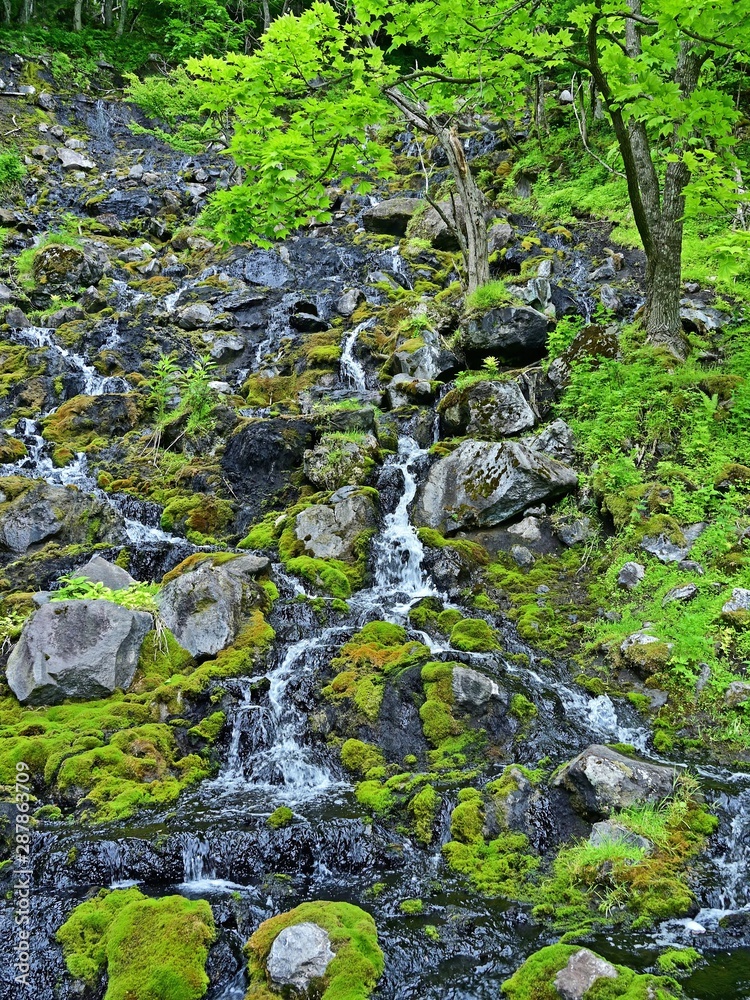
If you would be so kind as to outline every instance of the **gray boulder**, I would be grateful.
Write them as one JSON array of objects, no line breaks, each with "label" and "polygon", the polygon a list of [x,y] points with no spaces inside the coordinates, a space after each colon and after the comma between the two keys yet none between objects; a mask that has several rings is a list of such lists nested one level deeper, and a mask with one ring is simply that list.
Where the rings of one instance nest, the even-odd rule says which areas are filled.
[{"label": "gray boulder", "polygon": [[461,345],[465,350],[492,353],[528,353],[539,355],[546,347],[548,331],[548,317],[532,308],[523,306],[505,306],[490,310],[482,315],[469,318],[462,327]]},{"label": "gray boulder", "polygon": [[514,231],[512,226],[507,223],[498,223],[490,227],[488,234],[488,240],[489,252],[491,253],[504,248],[511,242],[514,237]]},{"label": "gray boulder", "polygon": [[382,202],[364,211],[362,217],[363,225],[366,231],[400,237],[405,235],[408,223],[418,208],[426,204],[422,200],[413,198],[394,198]]},{"label": "gray boulder", "polygon": [[404,406],[428,402],[433,399],[434,393],[433,388],[430,382],[424,379],[418,379],[403,373],[399,373],[392,378],[385,389],[385,403],[388,408],[395,409]]},{"label": "gray boulder", "polygon": [[557,536],[564,545],[568,547],[583,543],[591,538],[593,534],[593,530],[590,518],[586,516],[577,517],[573,517],[562,519],[555,524],[554,531]]},{"label": "gray boulder", "polygon": [[134,677],[143,640],[153,626],[152,616],[146,612],[133,611],[104,600],[50,602],[43,605],[27,621],[18,642],[11,653],[7,665],[7,682],[20,702],[32,704],[56,704],[67,698],[92,699],[107,697],[118,688],[127,689]]},{"label": "gray boulder", "polygon": [[577,475],[569,467],[537,451],[529,439],[494,444],[467,439],[452,453],[433,464],[419,495],[416,512],[417,519],[420,524],[450,532],[465,528],[491,527],[510,519],[538,501],[550,500],[577,487]]},{"label": "gray boulder", "polygon": [[52,244],[39,250],[35,255],[33,265],[34,276],[39,283],[50,288],[67,288],[75,289],[85,286],[96,285],[110,267],[106,252],[100,247],[88,243],[85,249],[57,244]]},{"label": "gray boulder", "polygon": [[673,767],[658,765],[625,756],[604,745],[592,745],[564,766],[552,782],[554,786],[563,788],[571,794],[574,807],[585,817],[594,819],[605,818],[615,811],[635,805],[658,802],[671,795],[677,771]]},{"label": "gray boulder", "polygon": [[645,577],[645,568],[642,564],[632,561],[628,561],[622,566],[617,579],[618,586],[630,591],[639,585]]},{"label": "gray boulder", "polygon": [[295,523],[295,533],[298,540],[302,542],[306,553],[316,558],[350,561],[355,555],[355,545],[360,534],[375,527],[376,523],[374,507],[371,499],[357,491],[356,487],[345,487],[333,494],[328,503],[313,505],[298,514]]},{"label": "gray boulder", "polygon": [[391,364],[391,370],[397,374],[401,373],[416,379],[431,381],[447,376],[460,368],[461,364],[454,352],[444,347],[438,334],[431,330],[426,330],[420,335],[425,344],[412,351],[404,350],[397,348],[392,357]]},{"label": "gray boulder", "polygon": [[267,970],[272,981],[279,986],[290,986],[305,994],[313,981],[322,977],[335,956],[331,946],[329,935],[324,929],[312,922],[303,922],[283,929],[274,940],[267,959]]},{"label": "gray boulder", "polygon": [[732,592],[732,598],[722,606],[722,617],[727,621],[733,624],[746,624],[750,619],[750,590],[743,588],[734,588]]},{"label": "gray boulder", "polygon": [[725,693],[725,703],[727,707],[734,708],[744,704],[750,701],[750,682],[744,681],[732,681],[729,685]]},{"label": "gray boulder", "polygon": [[350,288],[343,293],[337,302],[336,307],[337,312],[344,317],[350,317],[365,299],[365,294],[360,288]]},{"label": "gray boulder", "polygon": [[208,305],[204,303],[194,303],[180,310],[177,321],[179,326],[183,329],[190,331],[195,330],[209,325],[213,317],[212,311]]},{"label": "gray boulder", "polygon": [[58,158],[62,165],[63,170],[67,171],[72,170],[88,172],[96,169],[96,163],[80,152],[64,147],[60,147],[57,151]]},{"label": "gray boulder", "polygon": [[523,568],[528,568],[535,563],[535,558],[532,552],[525,546],[515,544],[510,547],[510,555],[519,566]]},{"label": "gray boulder", "polygon": [[539,518],[532,516],[526,516],[520,521],[509,526],[507,530],[509,534],[530,543],[538,542],[541,538],[541,532]]},{"label": "gray boulder", "polygon": [[557,973],[554,983],[555,988],[562,1000],[581,1000],[599,978],[615,979],[619,974],[613,965],[587,949],[582,949],[571,956],[566,966]]},{"label": "gray boulder", "polygon": [[692,582],[687,584],[678,586],[671,589],[664,596],[662,600],[662,605],[665,606],[668,604],[676,602],[688,602],[698,595],[698,587]]},{"label": "gray boulder", "polygon": [[[427,208],[412,219],[408,227],[408,237],[426,240],[436,249],[444,251],[456,251],[460,249],[456,231],[456,215],[449,199],[438,203],[440,211],[431,206]],[[463,214],[459,207],[458,216],[458,224],[463,225]]]},{"label": "gray boulder", "polygon": [[501,382],[491,381],[479,382],[465,391],[449,393],[440,409],[441,427],[446,434],[465,433],[475,438],[489,440],[498,440],[531,428],[535,425],[535,416],[515,380]]},{"label": "gray boulder", "polygon": [[685,539],[684,543],[676,543],[663,534],[656,537],[648,536],[644,537],[640,544],[641,549],[653,555],[663,563],[680,562],[686,558],[695,542],[706,527],[705,523],[697,523],[683,528],[682,533]]},{"label": "gray boulder", "polygon": [[249,555],[218,565],[208,561],[166,583],[161,589],[157,597],[161,617],[183,647],[196,657],[210,657],[231,645],[237,637],[245,621],[246,614],[262,601],[262,591],[252,580],[257,573],[268,567],[269,561],[264,557]]},{"label": "gray boulder", "polygon": [[508,698],[500,689],[495,681],[476,670],[469,668],[455,666],[452,672],[452,689],[455,703],[469,712],[483,712],[491,699],[505,702]]},{"label": "gray boulder", "polygon": [[126,570],[97,555],[93,557],[82,567],[74,575],[83,577],[94,583],[101,583],[109,589],[114,591],[127,588],[137,582]]},{"label": "gray boulder", "polygon": [[548,455],[562,462],[571,463],[575,455],[575,442],[572,430],[562,419],[557,419],[545,427],[537,437],[531,440],[530,444],[533,449],[543,454]]},{"label": "gray boulder", "polygon": [[[35,545],[52,538],[67,544],[85,543],[92,544],[105,540],[114,544],[126,541],[123,518],[104,502],[81,493],[75,488],[59,487],[39,482],[12,500],[0,505],[0,548],[22,554]],[[3,482],[0,478],[0,491]]]}]

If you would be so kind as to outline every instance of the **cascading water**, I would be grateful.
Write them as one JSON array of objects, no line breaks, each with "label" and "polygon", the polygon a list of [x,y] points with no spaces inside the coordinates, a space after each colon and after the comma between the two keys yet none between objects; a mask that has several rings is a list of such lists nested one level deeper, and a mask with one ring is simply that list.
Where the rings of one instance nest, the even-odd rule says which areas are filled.
[{"label": "cascading water", "polygon": [[340,374],[342,381],[359,392],[367,392],[367,387],[365,370],[361,362],[354,356],[354,349],[361,332],[373,325],[374,319],[368,319],[355,327],[345,336],[340,362]]}]

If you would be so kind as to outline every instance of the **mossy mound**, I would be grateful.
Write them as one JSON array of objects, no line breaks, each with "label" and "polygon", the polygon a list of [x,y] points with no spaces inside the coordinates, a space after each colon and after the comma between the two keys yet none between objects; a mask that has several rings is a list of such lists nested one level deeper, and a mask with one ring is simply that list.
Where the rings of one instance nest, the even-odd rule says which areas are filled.
[{"label": "mossy mound", "polygon": [[[572,956],[581,950],[579,946],[556,944],[544,948],[532,955],[501,987],[504,995],[510,1000],[560,1000],[560,995],[554,985],[557,974],[565,967]],[[598,978],[584,996],[584,1000],[667,1000],[672,1000],[682,993],[673,979],[646,974],[638,974],[624,966],[616,965],[617,978]]]},{"label": "mossy mound", "polygon": [[316,901],[302,904],[294,909],[263,922],[248,941],[246,948],[248,959],[250,981],[245,1000],[277,1000],[279,994],[271,989],[265,966],[272,945],[279,933],[286,928],[305,922],[315,923],[327,932],[335,955],[320,983],[319,994],[322,1000],[366,1000],[372,993],[384,969],[383,954],[378,944],[377,930],[373,918],[359,907],[343,902]]},{"label": "mossy mound", "polygon": [[57,940],[62,946],[68,970],[74,977],[93,987],[106,970],[107,976],[106,1000],[197,1000],[205,995],[209,981],[205,969],[209,946],[216,936],[210,904],[203,900],[192,901],[180,896],[170,896],[154,899],[146,897],[136,887],[126,890],[102,891],[95,897],[77,906],[57,933]]}]

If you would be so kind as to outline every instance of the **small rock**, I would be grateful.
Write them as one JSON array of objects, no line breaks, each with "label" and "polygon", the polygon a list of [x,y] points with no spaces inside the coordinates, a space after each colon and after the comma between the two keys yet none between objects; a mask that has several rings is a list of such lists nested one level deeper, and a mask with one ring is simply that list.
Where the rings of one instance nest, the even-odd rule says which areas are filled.
[{"label": "small rock", "polygon": [[589,517],[584,516],[582,517],[563,521],[556,524],[554,530],[556,535],[565,546],[570,547],[584,542],[592,537],[593,531]]},{"label": "small rock", "polygon": [[570,90],[564,89],[558,96],[558,102],[565,104],[570,104],[574,103],[574,97]]},{"label": "small rock", "polygon": [[17,307],[11,307],[5,314],[4,320],[11,329],[25,329],[32,325],[22,310]]},{"label": "small rock", "polygon": [[490,228],[488,235],[489,252],[492,253],[507,246],[512,240],[514,236],[514,231],[512,226],[507,223],[497,223]]},{"label": "small rock", "polygon": [[571,794],[574,807],[584,816],[594,819],[608,818],[615,811],[635,805],[660,802],[672,793],[676,771],[674,767],[659,765],[625,756],[607,746],[593,745],[585,750],[562,768],[552,782],[554,787],[562,787]]},{"label": "small rock", "polygon": [[614,263],[612,259],[608,257],[607,261],[593,271],[589,276],[591,281],[606,280],[610,280],[616,278],[616,272]]},{"label": "small rock", "polygon": [[734,588],[732,592],[732,599],[724,604],[722,608],[722,617],[727,621],[733,624],[744,624],[750,621],[750,590],[742,588]]},{"label": "small rock", "polygon": [[144,173],[144,169],[142,164],[135,164],[128,170],[128,178],[134,180],[142,180]]},{"label": "small rock", "polygon": [[541,533],[538,520],[533,517],[525,517],[524,519],[508,527],[508,533],[518,536],[528,542],[533,542],[538,541],[541,537]]},{"label": "small rock", "polygon": [[65,141],[65,147],[71,150],[80,150],[86,148],[86,143],[82,140],[74,138],[70,138]]},{"label": "small rock", "polygon": [[681,560],[678,564],[679,569],[687,572],[691,572],[701,576],[705,574],[704,567],[699,563],[693,560]]},{"label": "small rock", "polygon": [[582,949],[571,956],[566,966],[557,973],[554,983],[555,988],[562,1000],[581,1000],[599,978],[614,979],[618,977],[618,972],[614,966],[587,949]]},{"label": "small rock", "polygon": [[57,151],[55,147],[50,145],[43,144],[32,147],[31,154],[34,158],[49,162],[55,158]]},{"label": "small rock", "polygon": [[96,164],[85,156],[73,150],[66,148],[62,148],[57,151],[58,158],[62,164],[63,170],[70,171],[81,171],[88,172],[96,169]]},{"label": "small rock", "polygon": [[692,600],[698,593],[698,588],[693,582],[672,588],[662,599],[662,606],[675,602],[686,602]]},{"label": "small rock", "polygon": [[600,298],[604,308],[614,313],[619,313],[622,308],[622,304],[620,299],[612,286],[605,282],[600,289]]},{"label": "small rock", "polygon": [[641,564],[633,561],[629,561],[622,566],[617,579],[618,586],[628,590],[632,590],[641,583],[645,575],[645,567]]},{"label": "small rock", "polygon": [[302,922],[283,929],[274,940],[267,958],[267,969],[272,981],[281,986],[292,986],[298,991],[306,993],[313,980],[322,978],[335,955],[331,948],[328,933],[316,924],[309,922]]},{"label": "small rock", "polygon": [[642,630],[631,634],[620,644],[620,651],[633,666],[637,667],[645,674],[651,674],[668,664],[673,646]]},{"label": "small rock", "polygon": [[94,556],[82,567],[76,571],[75,576],[83,577],[94,583],[101,583],[109,589],[114,591],[128,588],[137,582],[127,571],[99,556]]},{"label": "small rock", "polygon": [[505,700],[505,697],[495,681],[474,669],[462,667],[454,667],[452,674],[452,689],[455,702],[467,710],[483,711],[491,699]]},{"label": "small rock", "polygon": [[360,288],[353,288],[345,291],[339,299],[336,305],[336,309],[339,314],[345,317],[351,316],[365,299],[365,294]]},{"label": "small rock", "polygon": [[51,126],[49,130],[50,134],[54,137],[61,140],[64,139],[65,133],[64,129],[60,124],[56,124]]},{"label": "small rock", "polygon": [[56,100],[54,96],[48,93],[44,92],[37,97],[37,105],[47,112],[54,112],[56,109]]},{"label": "small rock", "polygon": [[685,544],[677,544],[662,534],[655,538],[650,536],[644,537],[639,546],[644,550],[653,555],[665,564],[684,560],[697,539],[706,527],[705,523],[696,523],[681,530],[685,540]]},{"label": "small rock", "polygon": [[635,833],[626,827],[613,821],[605,820],[594,824],[588,841],[595,846],[610,842],[619,842],[633,847],[640,848],[649,854],[653,851],[654,845],[650,840]]},{"label": "small rock", "polygon": [[381,202],[377,205],[365,210],[362,216],[362,220],[365,230],[372,232],[402,237],[406,234],[407,225],[417,209],[425,205],[423,200],[412,198],[395,198]]},{"label": "small rock", "polygon": [[209,325],[212,319],[213,314],[209,306],[204,303],[195,303],[186,307],[179,311],[177,322],[181,328],[189,331],[198,329]]},{"label": "small rock", "polygon": [[535,560],[534,556],[530,550],[527,547],[518,545],[512,545],[509,553],[516,563],[523,568],[529,567],[534,564]]},{"label": "small rock", "polygon": [[738,681],[732,681],[725,692],[725,703],[728,707],[733,708],[750,701],[750,682]]}]

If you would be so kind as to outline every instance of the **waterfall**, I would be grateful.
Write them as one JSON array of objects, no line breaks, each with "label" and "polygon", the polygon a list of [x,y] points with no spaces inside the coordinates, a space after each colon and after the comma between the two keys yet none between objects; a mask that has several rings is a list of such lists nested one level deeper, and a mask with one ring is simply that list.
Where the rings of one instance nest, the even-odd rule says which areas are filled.
[{"label": "waterfall", "polygon": [[417,492],[416,465],[428,453],[420,449],[412,438],[400,437],[397,455],[388,460],[388,465],[401,471],[404,478],[404,489],[395,510],[386,516],[384,527],[373,543],[373,554],[375,570],[375,590],[379,596],[394,594],[406,595],[412,598],[436,595],[436,590],[422,571],[424,548],[409,518],[409,508]]},{"label": "waterfall", "polygon": [[344,339],[340,363],[340,374],[341,380],[361,393],[367,392],[366,376],[364,367],[357,359],[354,354],[354,348],[361,332],[373,325],[374,319],[368,319],[355,327],[348,333]]}]

